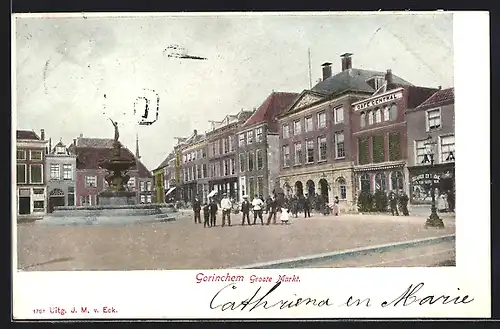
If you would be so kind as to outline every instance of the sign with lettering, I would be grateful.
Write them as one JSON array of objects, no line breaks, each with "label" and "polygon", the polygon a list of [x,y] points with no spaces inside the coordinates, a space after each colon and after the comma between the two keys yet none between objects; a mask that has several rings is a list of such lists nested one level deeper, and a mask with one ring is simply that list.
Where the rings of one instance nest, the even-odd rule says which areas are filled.
[{"label": "sign with lettering", "polygon": [[413,184],[417,183],[418,184],[426,184],[439,183],[439,182],[441,178],[439,174],[423,173],[425,174],[420,174],[411,178],[411,183]]},{"label": "sign with lettering", "polygon": [[370,99],[359,103],[354,105],[354,110],[360,110],[374,106],[379,105],[399,99],[403,97],[403,95],[402,91],[399,91],[399,92],[388,94],[375,98]]}]

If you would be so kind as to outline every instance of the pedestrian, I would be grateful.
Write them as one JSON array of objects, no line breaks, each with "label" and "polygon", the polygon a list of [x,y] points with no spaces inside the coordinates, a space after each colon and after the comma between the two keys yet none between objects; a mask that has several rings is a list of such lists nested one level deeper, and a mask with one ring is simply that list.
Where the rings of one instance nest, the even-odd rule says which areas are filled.
[{"label": "pedestrian", "polygon": [[282,224],[289,224],[289,216],[288,209],[284,208],[281,208],[280,215],[280,220]]},{"label": "pedestrian", "polygon": [[270,225],[271,219],[273,219],[273,224],[276,224],[277,203],[277,200],[274,198],[271,198],[269,202],[269,213],[267,221],[267,225]]},{"label": "pedestrian", "polygon": [[200,223],[201,223],[201,218],[200,214],[201,210],[201,203],[197,197],[196,197],[194,201],[192,206],[194,213],[194,220],[195,224]]},{"label": "pedestrian", "polygon": [[243,226],[245,223],[245,217],[248,225],[251,225],[249,217],[249,214],[251,206],[250,202],[248,200],[248,196],[246,195],[244,196],[243,197],[243,201],[241,205],[242,218],[242,222],[241,225]]},{"label": "pedestrian", "polygon": [[408,205],[409,198],[408,197],[404,192],[400,197],[399,200],[401,212],[402,212],[404,216],[409,216]]},{"label": "pedestrian", "polygon": [[217,226],[216,225],[216,216],[218,208],[218,206],[216,201],[213,197],[210,201],[209,207],[210,213],[210,225],[213,227]]},{"label": "pedestrian", "polygon": [[334,202],[333,213],[334,211],[334,216],[339,216],[339,200],[338,196],[335,196]]},{"label": "pedestrian", "polygon": [[224,194],[223,197],[222,201],[221,199],[222,217],[222,227],[226,226],[225,225],[226,219],[227,217],[228,225],[229,226],[231,226],[231,217],[230,219],[232,206],[231,200],[226,196],[228,195]]},{"label": "pedestrian", "polygon": [[270,210],[270,205],[271,207],[272,200],[270,195],[268,195],[266,199],[265,204],[266,214],[268,214]]},{"label": "pedestrian", "polygon": [[263,202],[256,194],[252,202],[254,217],[253,225],[254,224],[255,226],[256,222],[258,216],[259,217],[261,222],[261,225],[264,225],[263,220],[262,212]]},{"label": "pedestrian", "polygon": [[204,228],[209,227],[211,227],[210,218],[210,209],[208,201],[203,204],[203,208],[204,224]]},{"label": "pedestrian", "polygon": [[393,216],[399,216],[399,213],[397,207],[397,203],[398,201],[395,193],[393,192],[391,192],[390,197],[390,204],[391,212]]},{"label": "pedestrian", "polygon": [[304,196],[302,202],[303,202],[302,206],[304,211],[305,218],[309,217],[309,218],[311,217],[310,212],[310,201],[308,196],[307,193],[305,197]]}]

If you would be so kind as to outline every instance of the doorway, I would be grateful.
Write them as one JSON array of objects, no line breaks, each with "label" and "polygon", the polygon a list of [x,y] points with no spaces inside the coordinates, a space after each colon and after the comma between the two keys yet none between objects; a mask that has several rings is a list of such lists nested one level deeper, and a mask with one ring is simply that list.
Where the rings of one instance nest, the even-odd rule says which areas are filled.
[{"label": "doorway", "polygon": [[31,197],[19,197],[19,214],[22,215],[27,215],[31,213]]}]

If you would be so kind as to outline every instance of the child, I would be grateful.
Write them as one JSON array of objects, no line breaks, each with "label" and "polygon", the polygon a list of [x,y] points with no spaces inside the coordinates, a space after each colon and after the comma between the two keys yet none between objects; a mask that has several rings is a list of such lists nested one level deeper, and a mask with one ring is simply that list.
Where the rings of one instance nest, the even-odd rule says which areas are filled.
[{"label": "child", "polygon": [[203,205],[203,208],[204,224],[205,229],[208,225],[209,228],[211,226],[210,219],[210,210],[209,205],[206,201]]},{"label": "child", "polygon": [[281,208],[281,210],[280,219],[282,224],[289,224],[289,218],[288,209]]}]

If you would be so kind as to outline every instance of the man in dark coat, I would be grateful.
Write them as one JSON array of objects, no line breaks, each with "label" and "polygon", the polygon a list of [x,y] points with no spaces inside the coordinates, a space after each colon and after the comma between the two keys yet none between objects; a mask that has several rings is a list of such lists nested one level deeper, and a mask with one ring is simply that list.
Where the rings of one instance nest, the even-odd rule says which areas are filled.
[{"label": "man in dark coat", "polygon": [[210,210],[210,223],[212,227],[215,227],[216,225],[216,215],[218,210],[218,206],[216,201],[215,198],[212,198],[210,202],[209,208]]},{"label": "man in dark coat", "polygon": [[302,201],[302,205],[304,212],[305,218],[309,217],[309,218],[311,217],[310,212],[310,201],[308,195],[306,194],[305,198],[304,196]]},{"label": "man in dark coat", "polygon": [[408,205],[409,198],[408,197],[404,192],[400,197],[399,200],[400,208],[404,216],[409,216]]},{"label": "man in dark coat", "polygon": [[251,204],[248,199],[248,196],[244,195],[246,196],[243,196],[243,201],[241,205],[242,218],[242,222],[241,225],[244,225],[245,223],[245,217],[248,225],[251,225],[249,217],[250,207],[251,209]]},{"label": "man in dark coat", "polygon": [[207,227],[211,227],[210,218],[210,207],[208,202],[205,202],[203,206],[204,225],[205,229]]},{"label": "man in dark coat", "polygon": [[195,198],[195,199],[192,206],[194,213],[194,218],[195,224],[200,223],[201,223],[201,218],[200,214],[201,210],[201,203],[198,198]]},{"label": "man in dark coat", "polygon": [[276,224],[277,203],[277,202],[276,198],[271,198],[269,202],[269,213],[267,221],[267,225],[270,225],[271,219],[273,219],[273,224]]},{"label": "man in dark coat", "polygon": [[390,204],[391,212],[393,216],[399,216],[399,211],[398,213],[397,205],[398,201],[395,193],[393,192],[391,192],[390,197]]}]

